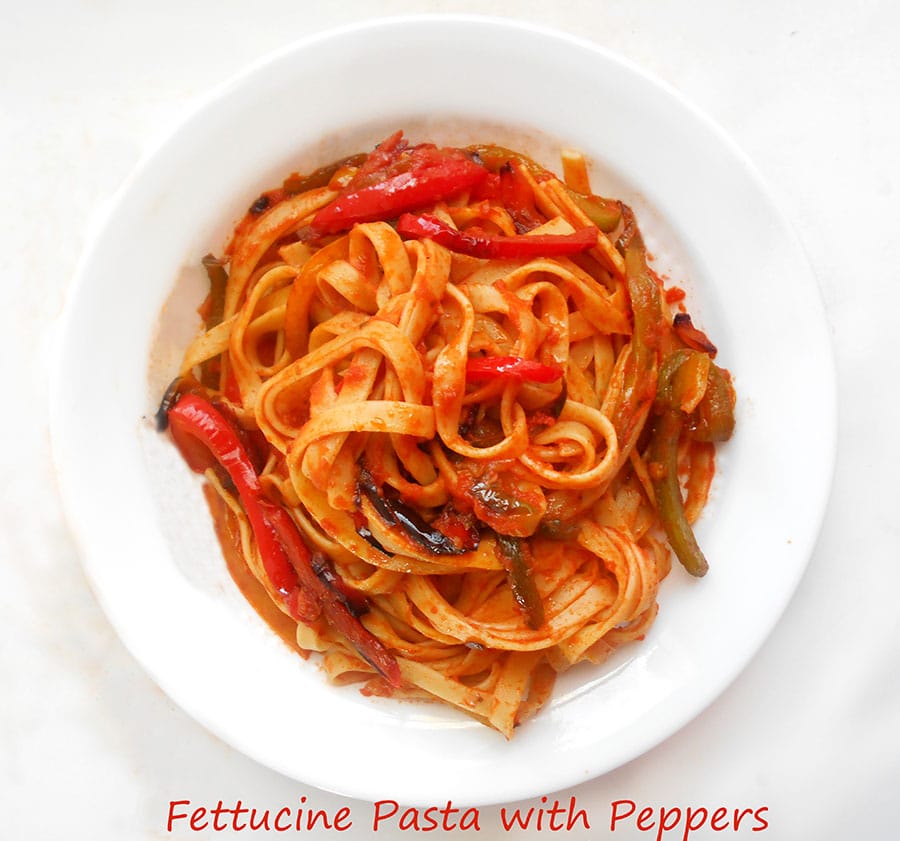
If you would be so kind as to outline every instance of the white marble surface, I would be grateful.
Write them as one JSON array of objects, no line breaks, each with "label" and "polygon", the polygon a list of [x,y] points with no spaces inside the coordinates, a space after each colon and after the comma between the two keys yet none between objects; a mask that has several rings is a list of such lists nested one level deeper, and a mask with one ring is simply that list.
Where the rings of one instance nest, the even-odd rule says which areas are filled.
[{"label": "white marble surface", "polygon": [[[219,799],[263,808],[306,803],[332,812],[348,804],[355,820],[349,832],[305,832],[306,837],[370,838],[372,806],[305,788],[248,760],[204,731],[160,693],[120,643],[92,596],[67,530],[54,486],[46,430],[47,376],[54,326],[81,251],[104,207],[135,163],[212,87],[263,54],[315,31],[367,17],[410,12],[476,12],[518,17],[582,35],[643,65],[677,88],[724,126],[757,164],[795,225],[818,276],[832,331],[839,380],[840,432],[835,481],[823,529],[806,575],[780,624],[742,676],[697,720],[654,750],[608,776],[557,795],[587,810],[592,827],[571,832],[574,838],[656,838],[659,830],[609,829],[610,802],[627,798],[652,807],[768,808],[769,829],[690,833],[690,837],[891,841],[897,837],[896,793],[900,788],[900,498],[893,473],[900,465],[900,372],[893,329],[898,305],[900,150],[900,7],[890,2],[604,2],[336,2],[325,4],[280,0],[136,4],[108,1],[4,3],[0,33],[0,169],[5,198],[0,213],[4,409],[2,419],[0,534],[0,838],[104,841],[263,836],[263,832],[166,832],[170,800],[213,806]],[[500,837],[498,809],[484,808],[478,837]],[[376,836],[389,839],[420,835],[383,826]],[[682,839],[683,824],[662,838]]]}]

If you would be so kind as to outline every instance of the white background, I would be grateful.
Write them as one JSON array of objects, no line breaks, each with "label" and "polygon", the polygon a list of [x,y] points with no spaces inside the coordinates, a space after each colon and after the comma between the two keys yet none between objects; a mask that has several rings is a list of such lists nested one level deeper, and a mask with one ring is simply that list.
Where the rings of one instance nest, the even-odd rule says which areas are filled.
[{"label": "white background", "polygon": [[[627,57],[673,85],[721,124],[756,163],[800,235],[819,280],[833,339],[839,386],[840,430],[835,479],[825,522],[806,576],[773,635],[740,678],[697,720],[659,747],[612,774],[556,796],[587,810],[593,829],[570,833],[572,838],[656,838],[657,831],[609,830],[610,802],[623,797],[651,807],[768,808],[769,830],[693,834],[689,837],[890,841],[900,836],[896,799],[900,786],[900,498],[900,373],[894,329],[900,281],[900,47],[900,6],[890,2],[668,2],[625,0],[618,2],[381,2],[277,0],[127,3],[108,0],[21,3],[4,0],[0,15],[0,273],[3,405],[0,425],[0,838],[110,841],[228,837],[228,833],[165,832],[170,799],[208,806],[237,800],[261,808],[296,804],[302,795],[316,808],[352,807],[354,828],[344,833],[305,833],[306,837],[370,838],[372,805],[311,790],[255,764],[210,735],[167,700],[125,650],[94,601],[68,534],[54,484],[47,434],[47,373],[55,324],[79,256],[104,208],[133,166],[212,88],[262,55],[308,34],[363,18],[411,12],[474,12],[516,17],[580,35]],[[481,808],[481,833],[454,833],[454,837],[500,838],[497,809]],[[378,838],[422,837],[381,829]],[[683,828],[662,837],[681,840]]]}]

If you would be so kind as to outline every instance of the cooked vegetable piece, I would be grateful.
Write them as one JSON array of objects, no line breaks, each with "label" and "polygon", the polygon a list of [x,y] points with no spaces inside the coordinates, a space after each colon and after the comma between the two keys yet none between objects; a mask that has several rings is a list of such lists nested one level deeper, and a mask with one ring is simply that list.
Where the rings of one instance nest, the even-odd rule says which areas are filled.
[{"label": "cooked vegetable piece", "polygon": [[209,303],[204,320],[207,331],[221,323],[223,317],[225,301],[225,291],[228,280],[228,275],[223,261],[209,253],[202,258],[202,264],[205,268],[210,285]]},{"label": "cooked vegetable piece", "polygon": [[[384,168],[367,174],[368,183],[358,186],[357,178],[333,201],[320,210],[312,219],[311,229],[320,235],[335,233],[349,229],[353,224],[392,218],[424,206],[449,199],[475,186],[487,176],[487,171],[467,157],[460,155],[441,154],[432,147],[409,151],[408,159],[385,157]],[[395,165],[410,167],[396,172],[390,170]]]},{"label": "cooked vegetable piece", "polygon": [[496,379],[534,382],[539,383],[549,383],[559,380],[563,374],[562,368],[549,366],[535,361],[513,356],[502,357],[477,357],[468,360],[466,367],[466,376],[468,381],[475,383],[489,381]]},{"label": "cooked vegetable piece", "polygon": [[696,577],[703,577],[708,572],[708,563],[697,543],[685,513],[678,476],[677,461],[678,444],[683,424],[683,415],[677,408],[666,407],[656,421],[653,431],[649,453],[650,471],[659,516],[669,542],[678,559],[688,573]]},{"label": "cooked vegetable piece", "polygon": [[735,395],[728,373],[715,364],[710,364],[709,375],[706,392],[703,398],[687,420],[687,427],[692,438],[699,441],[718,442],[729,440],[735,427]]},{"label": "cooked vegetable piece", "polygon": [[430,239],[454,252],[485,259],[526,259],[577,254],[597,245],[597,230],[592,227],[581,228],[570,234],[559,234],[511,236],[495,235],[471,229],[460,231],[435,216],[428,214],[419,216],[405,214],[398,219],[397,230],[404,237]]},{"label": "cooked vegetable piece", "polygon": [[[733,399],[721,370],[711,363],[706,366],[695,364],[702,351],[679,349],[668,355],[661,366],[655,409],[657,413],[650,440],[648,462],[658,513],[670,544],[680,562],[691,575],[702,577],[708,570],[708,563],[697,543],[686,515],[679,481],[677,460],[679,440],[683,432],[690,429],[689,418],[702,418],[703,434],[723,436],[705,440],[727,440],[734,426]],[[681,410],[689,392],[695,389],[694,372],[706,369],[708,378],[703,396],[693,413],[689,415]],[[722,383],[730,393],[722,393]]]},{"label": "cooked vegetable piece", "polygon": [[536,483],[507,472],[488,469],[483,475],[463,478],[464,482],[468,481],[467,494],[477,518],[498,533],[516,537],[528,537],[536,532],[546,511],[547,503],[541,487]]},{"label": "cooked vegetable piece", "polygon": [[517,538],[498,534],[496,538],[497,553],[506,568],[513,596],[525,615],[528,626],[536,631],[545,623],[544,607],[534,579],[531,554],[527,544]]},{"label": "cooked vegetable piece", "polygon": [[717,351],[716,345],[712,343],[705,333],[693,325],[691,317],[688,313],[679,313],[674,316],[673,323],[673,328],[676,334],[687,347],[704,352],[715,358]]},{"label": "cooked vegetable piece", "polygon": [[367,158],[366,153],[359,153],[319,168],[307,175],[292,174],[283,183],[283,190],[286,196],[295,195],[306,191],[323,187],[328,185],[337,172],[345,167],[359,167]]},{"label": "cooked vegetable piece", "polygon": [[648,265],[645,245],[630,208],[623,205],[625,229],[617,244],[624,254],[627,286],[633,314],[633,329],[630,345],[631,352],[624,370],[622,393],[612,409],[611,418],[616,430],[621,453],[625,456],[634,444],[656,394],[659,349],[663,324],[661,295],[658,284]]},{"label": "cooked vegetable piece", "polygon": [[611,233],[616,230],[622,219],[621,205],[618,201],[604,198],[594,195],[585,195],[569,189],[569,194],[580,208],[597,227],[606,233]]},{"label": "cooked vegetable piece", "polygon": [[466,550],[457,546],[451,538],[428,525],[418,513],[398,500],[390,499],[382,495],[370,472],[363,467],[359,474],[358,487],[370,502],[387,526],[397,526],[413,541],[435,555],[452,555],[461,554]]},{"label": "cooked vegetable piece", "polygon": [[400,686],[402,679],[396,661],[379,640],[369,633],[350,612],[346,605],[313,569],[310,553],[289,514],[264,496],[258,476],[237,432],[211,403],[196,394],[184,394],[168,410],[169,424],[175,441],[190,466],[198,471],[205,460],[198,457],[198,451],[205,449],[226,471],[234,484],[251,526],[267,577],[297,620],[305,622],[314,621],[320,610],[335,629],[344,634],[362,656],[393,685]]}]

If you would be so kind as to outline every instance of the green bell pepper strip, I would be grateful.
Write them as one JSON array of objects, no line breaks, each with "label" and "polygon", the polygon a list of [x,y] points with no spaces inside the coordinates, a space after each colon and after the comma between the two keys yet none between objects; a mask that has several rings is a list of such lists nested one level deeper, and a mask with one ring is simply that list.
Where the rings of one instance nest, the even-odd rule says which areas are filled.
[{"label": "green bell pepper strip", "polygon": [[620,202],[594,195],[585,195],[577,192],[567,187],[567,192],[579,207],[598,228],[606,233],[611,233],[617,229],[622,217]]},{"label": "green bell pepper strip", "polygon": [[[648,464],[659,516],[670,545],[687,572],[696,577],[703,577],[708,572],[708,562],[699,547],[685,513],[678,473],[677,459],[679,439],[684,431],[699,441],[728,440],[734,427],[733,394],[724,371],[710,363],[706,392],[692,415],[686,415],[680,408],[683,396],[679,391],[679,372],[693,357],[702,352],[690,349],[678,349],[667,356],[661,365],[655,408],[658,414],[653,427],[648,450]],[[697,428],[691,429],[691,421],[697,423]]]},{"label": "green bell pepper strip", "polygon": [[202,264],[205,268],[210,285],[210,298],[208,310],[204,318],[205,327],[207,331],[220,324],[223,318],[225,299],[225,290],[229,279],[223,261],[209,253],[202,258]]},{"label": "green bell pepper strip", "polygon": [[645,246],[630,209],[623,204],[623,214],[626,221],[626,232],[617,244],[624,254],[627,286],[633,315],[633,330],[631,340],[631,355],[624,370],[622,394],[612,408],[610,418],[616,430],[622,460],[626,459],[638,436],[656,395],[658,367],[658,349],[665,326],[663,321],[661,296],[658,284],[648,266]]},{"label": "green bell pepper strip", "polygon": [[689,433],[694,440],[713,442],[727,441],[731,436],[735,426],[734,405],[735,401],[734,392],[727,374],[715,364],[710,364],[706,393],[697,407],[686,420]]},{"label": "green bell pepper strip", "polygon": [[699,547],[685,513],[678,476],[677,458],[678,444],[683,425],[683,414],[675,407],[666,407],[657,419],[654,427],[649,450],[650,473],[656,500],[656,506],[669,543],[679,561],[688,573],[696,577],[702,577],[708,572],[708,562]]},{"label": "green bell pepper strip", "polygon": [[497,534],[496,539],[497,553],[507,570],[513,596],[525,615],[526,622],[531,629],[536,630],[543,626],[545,619],[544,607],[534,579],[531,563],[531,556],[527,544],[518,538]]},{"label": "green bell pepper strip", "polygon": [[653,486],[657,510],[669,543],[679,561],[688,573],[696,577],[703,577],[708,571],[708,562],[700,549],[686,516],[679,482],[677,458],[679,440],[684,426],[685,415],[679,408],[680,399],[675,384],[678,372],[695,351],[680,349],[668,355],[664,360],[660,368],[655,408],[659,413],[652,430],[648,453],[648,467]]},{"label": "green bell pepper strip", "polygon": [[[202,258],[202,264],[205,268],[210,288],[208,300],[204,304],[205,311],[203,315],[205,328],[208,331],[220,324],[223,319],[228,274],[223,261],[209,253]],[[200,367],[200,380],[206,387],[217,388],[219,384],[219,363],[211,364],[211,360],[205,360]]]}]

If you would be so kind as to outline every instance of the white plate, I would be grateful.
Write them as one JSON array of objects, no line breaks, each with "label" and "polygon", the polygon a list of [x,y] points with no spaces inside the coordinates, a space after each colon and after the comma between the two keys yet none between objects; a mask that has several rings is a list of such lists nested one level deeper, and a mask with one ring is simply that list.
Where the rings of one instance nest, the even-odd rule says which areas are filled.
[{"label": "white plate", "polygon": [[[747,161],[721,131],[668,88],[613,55],[573,38],[489,19],[428,17],[377,22],[313,38],[269,58],[221,89],[130,177],[85,259],[68,304],[53,391],[52,431],[61,489],[89,576],[110,619],[129,648],[171,698],[224,740],[290,777],[346,795],[411,803],[498,803],[558,790],[613,769],[657,744],[702,711],[745,666],[784,610],[811,553],[830,483],[835,435],[834,382],[827,332],[815,282],[795,237]],[[602,668],[578,668],[560,680],[552,703],[510,741],[443,707],[363,699],[355,689],[330,687],[315,666],[292,655],[244,603],[225,572],[197,482],[148,420],[197,320],[193,310],[205,294],[198,258],[223,246],[231,226],[259,192],[293,169],[303,170],[365,147],[399,126],[416,138],[462,143],[478,139],[521,146],[551,165],[560,142],[591,155],[595,190],[632,202],[660,268],[688,290],[691,313],[720,346],[719,360],[734,373],[739,398],[737,437],[722,450],[712,501],[697,530],[712,571],[697,583],[676,568],[661,590],[661,613],[648,638]]]}]

